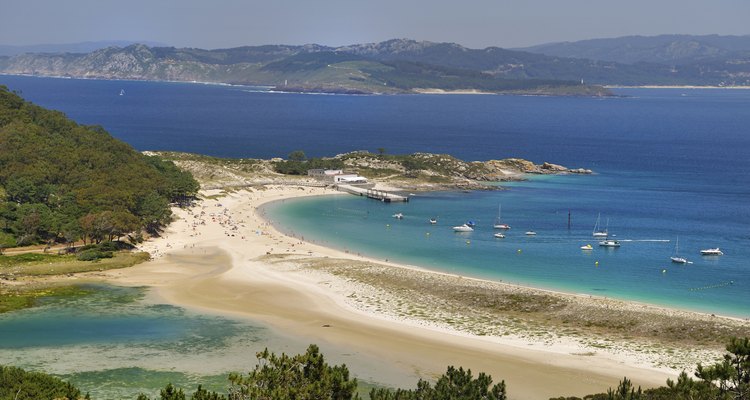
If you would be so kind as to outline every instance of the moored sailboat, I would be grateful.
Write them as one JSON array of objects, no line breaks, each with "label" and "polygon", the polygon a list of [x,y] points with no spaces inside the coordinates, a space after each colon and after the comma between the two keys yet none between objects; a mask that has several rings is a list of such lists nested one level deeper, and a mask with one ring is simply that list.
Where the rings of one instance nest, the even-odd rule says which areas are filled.
[{"label": "moored sailboat", "polygon": [[499,205],[498,208],[498,215],[493,226],[495,230],[496,229],[502,229],[506,230],[511,228],[509,225],[502,222],[501,217],[501,205]]},{"label": "moored sailboat", "polygon": [[682,257],[679,256],[679,237],[677,237],[675,246],[675,250],[674,255],[670,257],[671,261],[674,263],[679,263],[684,264],[688,262],[686,258]]},{"label": "moored sailboat", "polygon": [[592,236],[596,238],[604,238],[608,237],[608,219],[607,222],[607,226],[603,229],[601,229],[600,224],[600,218],[601,214],[599,212],[593,231]]}]

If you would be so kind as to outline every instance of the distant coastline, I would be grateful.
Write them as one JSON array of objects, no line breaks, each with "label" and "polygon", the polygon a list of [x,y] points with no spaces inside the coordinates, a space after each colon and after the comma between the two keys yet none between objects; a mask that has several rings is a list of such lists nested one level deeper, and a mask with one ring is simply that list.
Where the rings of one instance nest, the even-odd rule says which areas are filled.
[{"label": "distant coastline", "polygon": [[707,86],[685,85],[641,85],[637,86],[617,85],[605,85],[603,86],[609,89],[721,89],[742,90],[746,90],[750,89],[750,86]]}]

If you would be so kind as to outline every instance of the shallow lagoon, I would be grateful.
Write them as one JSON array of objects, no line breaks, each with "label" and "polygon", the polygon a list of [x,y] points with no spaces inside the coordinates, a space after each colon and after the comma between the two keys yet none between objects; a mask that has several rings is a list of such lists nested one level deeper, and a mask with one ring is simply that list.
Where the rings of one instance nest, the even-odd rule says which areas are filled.
[{"label": "shallow lagoon", "polygon": [[225,389],[227,372],[238,371],[244,372],[255,366],[255,353],[268,346],[279,351],[303,351],[305,346],[285,341],[265,327],[245,321],[195,313],[172,305],[161,304],[150,296],[147,288],[132,288],[93,284],[91,295],[43,299],[38,307],[0,315],[0,357],[4,364],[48,372],[69,380],[84,391],[90,392],[93,398],[134,398],[141,391],[152,396],[169,381],[194,391],[198,383],[215,390]]}]

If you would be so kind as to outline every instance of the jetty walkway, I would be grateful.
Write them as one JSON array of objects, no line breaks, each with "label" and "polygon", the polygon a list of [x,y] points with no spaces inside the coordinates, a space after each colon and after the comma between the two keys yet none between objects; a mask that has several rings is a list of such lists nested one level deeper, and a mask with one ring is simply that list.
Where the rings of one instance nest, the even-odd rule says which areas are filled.
[{"label": "jetty walkway", "polygon": [[360,196],[363,196],[385,202],[408,202],[409,198],[406,196],[399,195],[380,190],[376,190],[371,188],[367,188],[344,184],[336,185],[337,190]]}]

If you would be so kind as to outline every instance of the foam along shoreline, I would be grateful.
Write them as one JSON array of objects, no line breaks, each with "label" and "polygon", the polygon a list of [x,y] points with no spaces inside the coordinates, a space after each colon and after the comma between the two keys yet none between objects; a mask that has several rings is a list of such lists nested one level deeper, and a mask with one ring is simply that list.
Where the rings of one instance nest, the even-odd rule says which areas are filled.
[{"label": "foam along shoreline", "polygon": [[[667,378],[675,378],[679,370],[664,366],[654,366],[654,361],[641,352],[613,342],[603,347],[598,340],[584,343],[574,335],[560,331],[542,333],[518,324],[515,332],[477,333],[478,320],[459,326],[442,323],[448,316],[461,317],[450,311],[437,308],[420,317],[406,317],[393,312],[410,299],[389,292],[387,286],[352,279],[336,268],[363,271],[365,265],[390,271],[415,280],[430,279],[470,282],[477,286],[540,293],[545,291],[479,280],[467,279],[379,262],[306,242],[280,233],[262,216],[261,204],[304,196],[337,194],[329,189],[288,186],[270,186],[258,189],[244,190],[217,197],[220,191],[205,192],[207,199],[191,209],[174,209],[177,219],[160,238],[149,240],[140,247],[152,254],[153,260],[129,269],[105,272],[106,279],[116,284],[153,286],[161,297],[172,304],[220,314],[254,319],[301,340],[319,344],[325,353],[351,356],[345,360],[354,375],[369,381],[391,386],[414,387],[418,377],[430,379],[442,374],[449,364],[491,374],[495,381],[506,380],[511,398],[534,399],[602,392],[625,376],[644,388],[663,385]],[[194,261],[212,254],[225,254],[230,265],[206,266]],[[638,310],[644,305],[609,300],[601,307],[631,307]],[[591,302],[588,296],[555,294],[577,302]],[[393,368],[376,368],[365,360],[388,364]],[[689,354],[703,360],[708,354]],[[667,316],[678,312],[664,309]]]}]

